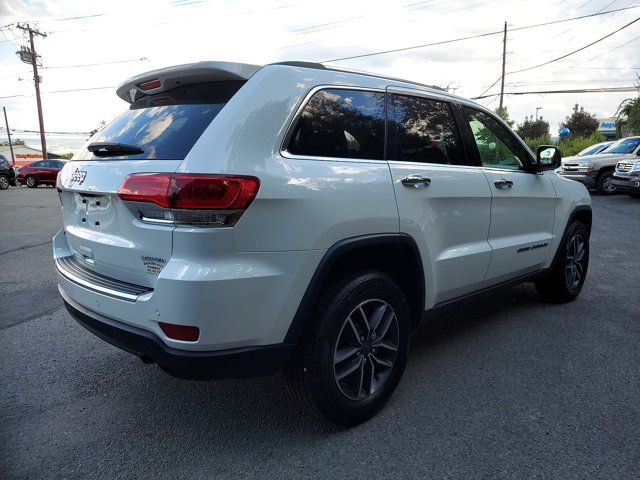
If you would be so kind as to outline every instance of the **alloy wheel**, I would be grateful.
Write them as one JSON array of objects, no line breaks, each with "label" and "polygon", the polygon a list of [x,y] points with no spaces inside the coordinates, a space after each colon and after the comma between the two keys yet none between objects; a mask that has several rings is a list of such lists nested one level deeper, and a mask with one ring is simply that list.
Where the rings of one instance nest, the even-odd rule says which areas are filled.
[{"label": "alloy wheel", "polygon": [[26,184],[28,187],[32,187],[35,186],[35,179],[32,177],[28,177],[26,180]]},{"label": "alloy wheel", "polygon": [[396,360],[399,340],[399,328],[396,314],[391,306],[387,302],[377,299],[363,301],[347,317],[342,325],[334,351],[334,374],[337,385],[341,393],[351,400],[362,401],[374,395],[383,385],[389,376]]},{"label": "alloy wheel", "polygon": [[581,234],[577,234],[568,242],[567,249],[565,267],[565,276],[567,284],[570,290],[574,290],[578,288],[584,276],[585,246],[585,242],[583,237]]},{"label": "alloy wheel", "polygon": [[610,176],[606,178],[605,178],[603,182],[603,188],[606,192],[611,193],[615,191],[616,191],[616,187],[612,182],[612,180]]},{"label": "alloy wheel", "polygon": [[7,189],[9,186],[9,180],[6,176],[2,175],[4,176],[0,176],[0,189]]}]

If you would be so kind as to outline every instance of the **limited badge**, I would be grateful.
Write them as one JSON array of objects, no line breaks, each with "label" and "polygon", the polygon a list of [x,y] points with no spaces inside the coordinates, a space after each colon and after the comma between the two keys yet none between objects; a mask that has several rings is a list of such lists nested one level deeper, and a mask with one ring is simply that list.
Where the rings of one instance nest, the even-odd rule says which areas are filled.
[{"label": "limited badge", "polygon": [[161,272],[164,267],[166,263],[166,259],[157,257],[146,256],[142,256],[141,259],[149,274],[157,275]]}]

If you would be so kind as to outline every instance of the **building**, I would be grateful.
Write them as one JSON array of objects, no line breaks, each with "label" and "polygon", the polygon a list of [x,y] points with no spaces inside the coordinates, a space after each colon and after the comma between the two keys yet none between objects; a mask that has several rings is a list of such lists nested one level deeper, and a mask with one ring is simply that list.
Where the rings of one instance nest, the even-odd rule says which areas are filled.
[{"label": "building", "polygon": [[[15,160],[15,165],[21,166],[43,159],[42,152],[41,150],[36,149],[23,145],[14,145],[13,149]],[[0,154],[4,156],[8,159],[11,159],[11,148],[7,145],[2,145],[0,148]],[[61,156],[50,152],[48,152],[48,158],[53,159],[61,158]]]},{"label": "building", "polygon": [[597,132],[605,137],[609,140],[614,140],[616,137],[616,119],[612,117],[608,118],[598,119],[599,125]]}]

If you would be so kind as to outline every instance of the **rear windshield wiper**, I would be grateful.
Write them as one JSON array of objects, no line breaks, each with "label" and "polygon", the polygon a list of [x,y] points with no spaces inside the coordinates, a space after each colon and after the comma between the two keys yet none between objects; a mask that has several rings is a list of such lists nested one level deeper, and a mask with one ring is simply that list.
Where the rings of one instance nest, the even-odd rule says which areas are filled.
[{"label": "rear windshield wiper", "polygon": [[144,153],[144,150],[137,146],[119,143],[105,142],[94,142],[88,145],[87,149],[98,157],[109,157],[123,155],[132,155]]}]

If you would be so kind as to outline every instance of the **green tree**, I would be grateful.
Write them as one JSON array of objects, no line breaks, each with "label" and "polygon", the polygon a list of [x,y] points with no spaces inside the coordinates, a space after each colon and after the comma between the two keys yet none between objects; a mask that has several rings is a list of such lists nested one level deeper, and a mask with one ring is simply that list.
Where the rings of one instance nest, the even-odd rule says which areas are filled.
[{"label": "green tree", "polygon": [[532,115],[531,117],[526,117],[523,123],[518,126],[516,132],[521,138],[526,139],[533,139],[549,135],[550,126],[548,122],[544,120],[542,116],[535,120],[534,120]]},{"label": "green tree", "polygon": [[623,124],[627,126],[631,134],[636,135],[640,134],[640,76],[638,76],[638,81],[637,85],[638,91],[638,96],[634,98],[625,99],[618,107],[615,117],[616,117],[617,131]]},{"label": "green tree", "polygon": [[588,137],[597,131],[599,124],[596,116],[585,111],[584,107],[577,104],[575,104],[571,115],[566,117],[565,122],[560,123],[560,128],[568,128],[570,131],[572,136],[584,137]]},{"label": "green tree", "polygon": [[507,125],[512,128],[513,126],[516,122],[510,118],[510,116],[508,110],[506,106],[502,106],[504,107],[498,107],[495,109],[495,113],[498,114]]},{"label": "green tree", "polygon": [[[12,139],[12,141],[11,142],[13,146],[24,146],[26,145],[24,140],[18,138],[16,139]],[[0,144],[2,146],[9,146],[9,144],[8,140],[1,143]]]},{"label": "green tree", "polygon": [[106,125],[106,121],[102,120],[103,121],[100,121],[97,127],[91,131],[89,133],[89,138],[90,138],[96,133],[102,129]]}]

